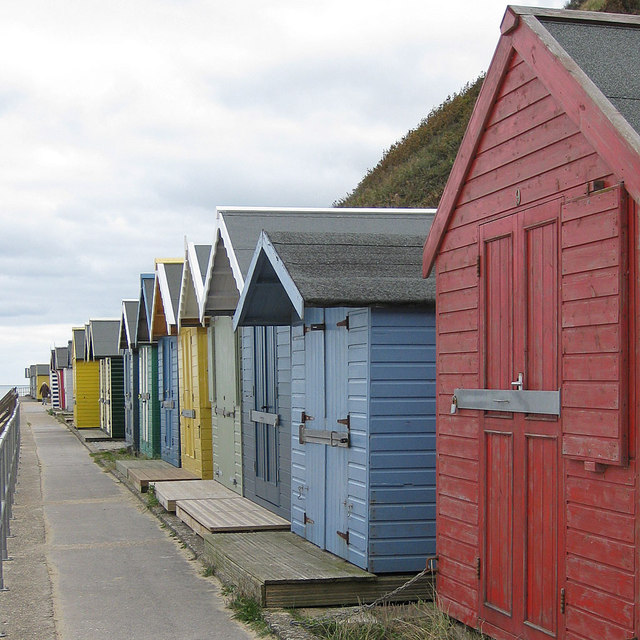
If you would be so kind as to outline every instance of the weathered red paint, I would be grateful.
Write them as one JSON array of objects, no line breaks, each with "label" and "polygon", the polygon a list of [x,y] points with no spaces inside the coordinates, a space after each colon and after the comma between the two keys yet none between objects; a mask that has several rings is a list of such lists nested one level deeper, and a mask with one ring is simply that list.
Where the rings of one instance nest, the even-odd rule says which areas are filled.
[{"label": "weathered red paint", "polygon": [[[640,347],[636,334],[637,297],[639,175],[640,158],[617,132],[558,59],[544,49],[530,20],[509,17],[425,247],[424,272],[434,267],[437,274],[438,569],[437,586],[441,606],[451,615],[497,639],[629,639],[640,635],[640,579],[637,453],[637,366]],[[527,389],[561,390],[560,418],[468,410],[449,414],[454,388],[508,388],[522,371]],[[593,191],[593,180],[604,181],[604,188]]]}]

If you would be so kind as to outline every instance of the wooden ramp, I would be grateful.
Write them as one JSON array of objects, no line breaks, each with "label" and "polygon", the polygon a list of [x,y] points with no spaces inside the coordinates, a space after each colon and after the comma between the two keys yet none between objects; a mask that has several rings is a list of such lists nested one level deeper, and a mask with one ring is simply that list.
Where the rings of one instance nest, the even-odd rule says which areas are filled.
[{"label": "wooden ramp", "polygon": [[198,480],[184,481],[166,481],[155,483],[155,493],[156,497],[160,503],[168,512],[176,512],[176,501],[181,500],[224,498],[230,498],[237,497],[237,494],[220,483],[214,480]]},{"label": "wooden ramp", "polygon": [[[375,576],[319,548],[291,532],[271,531],[262,532],[205,534],[205,556],[222,580],[236,585],[241,592],[256,599],[265,607],[345,606],[371,602],[408,581],[414,575]],[[433,599],[433,578],[428,575],[417,581],[407,589],[387,601],[394,602]]]},{"label": "wooden ramp", "polygon": [[176,500],[176,515],[199,535],[203,537],[208,533],[253,531],[290,530],[290,522],[245,498],[232,493],[232,497],[223,497],[199,499]]}]

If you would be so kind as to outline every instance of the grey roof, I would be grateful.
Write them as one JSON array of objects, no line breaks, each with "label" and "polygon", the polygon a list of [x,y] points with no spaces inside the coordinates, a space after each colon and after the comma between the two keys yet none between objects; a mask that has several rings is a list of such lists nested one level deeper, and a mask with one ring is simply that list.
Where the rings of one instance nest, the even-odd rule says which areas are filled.
[{"label": "grey roof", "polygon": [[85,340],[85,331],[84,327],[80,328],[76,328],[72,330],[72,338],[76,359],[81,360],[85,360],[85,351],[86,347]]},{"label": "grey roof", "polygon": [[627,121],[636,132],[640,134],[640,24],[634,21],[627,21],[615,23],[610,21],[598,22],[597,18],[578,22],[570,12],[566,12],[566,19],[539,16],[539,20],[558,43],[573,59]]},{"label": "grey roof", "polygon": [[119,343],[120,323],[120,319],[94,319],[89,321],[91,338],[90,353],[93,359],[119,355]]},{"label": "grey roof", "polygon": [[348,305],[353,306],[417,304],[424,305],[435,302],[435,275],[427,279],[422,278],[421,263],[424,235],[341,233],[276,233],[267,234],[307,306],[327,306]]},{"label": "grey roof", "polygon": [[138,314],[136,333],[136,344],[141,343],[149,342],[150,338],[150,328],[153,298],[153,294],[155,283],[155,274],[150,273],[140,275],[140,290]]},{"label": "grey roof", "polygon": [[174,314],[174,316],[177,315],[181,285],[184,263],[164,263],[164,267],[167,278],[167,282],[170,295],[170,301]]},{"label": "grey roof", "polygon": [[200,276],[203,283],[206,277],[208,263],[211,250],[211,244],[205,245],[194,245],[195,250],[197,258]]},{"label": "grey roof", "polygon": [[48,364],[36,364],[35,367],[35,375],[49,375],[50,371],[50,368]]},{"label": "grey roof", "polygon": [[120,349],[131,349],[136,347],[136,325],[138,316],[139,300],[123,300],[122,305],[123,306],[119,334],[119,345]]},{"label": "grey roof", "polygon": [[55,369],[59,369],[68,368],[70,365],[70,355],[68,347],[55,347],[52,351],[52,364]]},{"label": "grey roof", "polygon": [[262,229],[268,233],[279,232],[377,233],[391,235],[403,234],[420,235],[426,239],[433,213],[422,210],[366,210],[333,208],[329,209],[310,210],[298,209],[265,210],[237,209],[221,209],[225,222],[241,272],[245,278]]}]

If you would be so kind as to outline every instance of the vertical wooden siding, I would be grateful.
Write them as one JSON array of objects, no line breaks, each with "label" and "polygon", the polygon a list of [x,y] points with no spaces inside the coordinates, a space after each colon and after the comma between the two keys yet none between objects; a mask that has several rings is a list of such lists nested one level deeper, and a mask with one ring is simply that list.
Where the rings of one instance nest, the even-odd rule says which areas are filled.
[{"label": "vertical wooden siding", "polygon": [[[179,380],[180,396],[180,414],[181,456],[182,466],[203,479],[213,479],[211,405],[208,392],[207,349],[207,331],[204,327],[190,328],[183,327],[180,332],[178,343]],[[195,410],[195,418],[184,416],[183,411]]]},{"label": "vertical wooden siding", "polygon": [[76,428],[98,428],[100,424],[99,379],[99,363],[96,361],[84,361],[76,360],[73,365],[74,377],[73,388],[74,386],[74,421]]},{"label": "vertical wooden siding", "polygon": [[242,398],[242,418],[243,486],[244,496],[287,519],[291,518],[291,352],[290,327],[276,327],[277,391],[277,401],[279,420],[279,448],[278,455],[281,504],[277,506],[255,495],[255,466],[256,458],[255,425],[250,419],[251,410],[255,409],[254,384],[254,329],[250,327],[240,329],[241,351]]},{"label": "vertical wooden siding", "polygon": [[436,450],[435,427],[435,378],[436,374],[435,313],[426,311],[373,309],[371,313],[369,380],[369,570],[375,572],[418,571],[425,567],[426,558],[435,555],[435,454]]},{"label": "vertical wooden siding", "polygon": [[161,451],[160,444],[160,409],[158,389],[158,348],[157,344],[141,346],[141,348],[147,351],[146,365],[147,369],[144,378],[146,382],[146,386],[144,389],[140,388],[140,394],[149,394],[149,398],[140,404],[140,411],[146,411],[147,430],[146,439],[141,432],[139,445],[141,453],[151,458],[159,457]]},{"label": "vertical wooden siding", "polygon": [[[515,209],[517,188],[522,206],[561,194],[568,200],[585,194],[586,183],[597,178],[613,179],[607,167],[524,62],[516,55],[508,70],[437,259],[438,401],[438,548],[439,562],[438,591],[444,608],[463,621],[475,627],[479,603],[475,561],[480,554],[478,534],[479,456],[478,420],[474,412],[448,413],[455,387],[478,388],[480,384],[478,354],[478,302],[477,247],[479,222]],[[607,630],[597,637],[631,637],[635,592],[631,548],[635,541],[633,518],[635,512],[634,461],[628,470],[609,468],[601,476],[585,472],[583,463],[568,460],[561,471],[567,499],[567,638],[593,638],[594,629]],[[595,494],[583,489],[596,481],[616,499],[595,501]],[[604,551],[613,548],[617,555],[608,557]],[[596,522],[602,522],[602,528],[594,531]]]},{"label": "vertical wooden siding", "polygon": [[[178,384],[178,343],[176,335],[159,338],[158,345],[158,397],[160,404],[161,458],[177,467],[181,467],[180,432],[180,408]],[[161,405],[163,401],[173,402],[173,407]]]}]

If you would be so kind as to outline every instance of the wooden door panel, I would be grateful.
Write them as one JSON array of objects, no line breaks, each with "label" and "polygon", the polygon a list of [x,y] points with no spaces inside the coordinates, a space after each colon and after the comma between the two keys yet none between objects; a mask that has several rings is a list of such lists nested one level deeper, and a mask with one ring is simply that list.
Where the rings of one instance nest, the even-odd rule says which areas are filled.
[{"label": "wooden door panel", "polygon": [[512,433],[489,432],[485,434],[486,487],[485,508],[485,552],[484,565],[485,587],[484,600],[487,605],[507,615],[512,615],[513,571],[513,519],[514,515],[513,490],[513,437]]},{"label": "wooden door panel", "polygon": [[526,436],[526,504],[525,587],[525,622],[554,635],[557,630],[557,544],[558,528],[556,503],[558,491],[558,450],[557,437]]},{"label": "wooden door panel", "polygon": [[525,383],[528,390],[558,390],[558,272],[557,225],[555,219],[548,222],[525,230],[525,276],[527,280],[526,293],[526,310],[527,318]]}]

